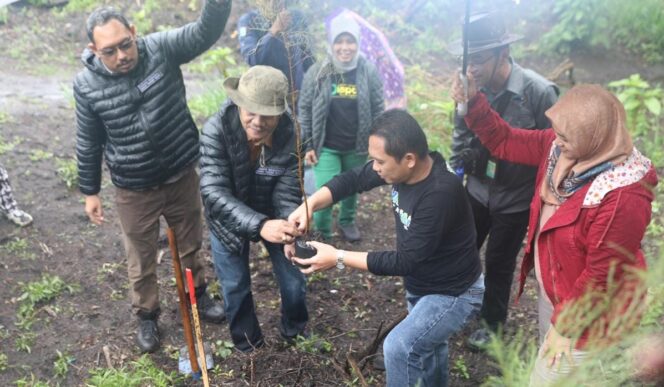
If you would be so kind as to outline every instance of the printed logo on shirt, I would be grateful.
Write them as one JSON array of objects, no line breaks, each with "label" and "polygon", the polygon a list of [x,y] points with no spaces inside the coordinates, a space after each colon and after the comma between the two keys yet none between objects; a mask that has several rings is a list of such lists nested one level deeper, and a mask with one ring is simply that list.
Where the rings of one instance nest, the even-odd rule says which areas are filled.
[{"label": "printed logo on shirt", "polygon": [[281,176],[285,174],[286,170],[285,168],[273,167],[261,167],[255,170],[257,175],[272,176]]},{"label": "printed logo on shirt", "polygon": [[141,93],[144,93],[158,81],[163,78],[164,74],[160,71],[158,70],[151,74],[140,83],[137,86],[137,87]]},{"label": "printed logo on shirt", "polygon": [[247,34],[247,27],[240,27],[239,30],[239,36],[241,37],[245,37]]},{"label": "printed logo on shirt", "polygon": [[398,191],[394,188],[392,188],[391,195],[392,204],[395,212],[398,216],[401,223],[405,230],[408,230],[411,223],[411,215],[399,208],[399,195]]},{"label": "printed logo on shirt", "polygon": [[332,98],[338,98],[357,99],[357,88],[355,84],[333,83],[332,86]]}]

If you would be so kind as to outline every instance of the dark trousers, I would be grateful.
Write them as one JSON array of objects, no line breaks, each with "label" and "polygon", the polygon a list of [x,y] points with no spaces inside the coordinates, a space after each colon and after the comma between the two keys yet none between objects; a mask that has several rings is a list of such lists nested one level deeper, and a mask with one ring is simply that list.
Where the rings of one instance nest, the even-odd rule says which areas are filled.
[{"label": "dark trousers", "polygon": [[477,233],[477,245],[480,250],[488,235],[488,240],[485,252],[485,290],[481,312],[481,318],[493,331],[506,322],[511,289],[517,257],[527,229],[529,214],[529,210],[507,214],[491,213],[489,209],[468,194],[472,209]]},{"label": "dark trousers", "polygon": [[[249,264],[249,242],[246,241],[241,252],[233,253],[219,240],[211,232],[210,239],[215,269],[222,288],[226,315],[228,319],[231,337],[237,349],[246,353],[263,344],[263,335],[256,314],[251,287],[251,276]],[[283,245],[263,241],[272,261],[273,271],[277,280],[281,297],[281,320],[280,333],[285,338],[291,339],[300,334],[304,334],[305,327],[308,320],[308,313],[306,303],[306,279],[299,269],[286,258],[283,251]]]}]

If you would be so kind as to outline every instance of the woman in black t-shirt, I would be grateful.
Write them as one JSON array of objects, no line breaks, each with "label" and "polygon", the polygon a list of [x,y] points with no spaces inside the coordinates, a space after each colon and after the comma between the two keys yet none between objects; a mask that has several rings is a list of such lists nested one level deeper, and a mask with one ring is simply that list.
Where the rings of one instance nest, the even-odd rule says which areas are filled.
[{"label": "woman in black t-shirt", "polygon": [[[311,67],[307,72],[304,79],[299,100],[299,118],[303,133],[303,144],[306,162],[313,166],[317,189],[340,173],[363,164],[366,160],[369,133],[373,120],[384,110],[383,87],[378,73],[374,66],[362,57],[359,50],[360,40],[360,28],[356,21],[349,17],[339,17],[332,22],[328,30],[329,49],[327,58]],[[339,230],[344,238],[350,241],[360,240],[360,234],[355,224],[355,214],[357,195],[342,200],[338,221]],[[332,233],[332,209],[316,212],[314,219],[315,226],[324,238],[330,238]]]}]

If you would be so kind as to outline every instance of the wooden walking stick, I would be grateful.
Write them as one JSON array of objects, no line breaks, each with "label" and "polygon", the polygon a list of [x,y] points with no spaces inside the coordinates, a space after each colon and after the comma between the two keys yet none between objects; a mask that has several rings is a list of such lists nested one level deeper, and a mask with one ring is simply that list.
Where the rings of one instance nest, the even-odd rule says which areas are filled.
[{"label": "wooden walking stick", "polygon": [[189,313],[186,298],[185,290],[183,282],[183,276],[175,233],[173,229],[169,227],[167,230],[167,234],[173,262],[179,299],[180,310],[183,322],[183,328],[186,342],[189,354],[189,358],[193,377],[195,378],[200,375],[200,371],[195,352],[193,335]]},{"label": "wooden walking stick", "polygon": [[198,357],[201,368],[203,381],[205,387],[209,387],[209,383],[207,371],[207,364],[202,335],[197,307],[197,302],[195,293],[193,276],[190,268],[185,269],[189,290],[190,303],[191,305],[197,344],[199,353]]}]

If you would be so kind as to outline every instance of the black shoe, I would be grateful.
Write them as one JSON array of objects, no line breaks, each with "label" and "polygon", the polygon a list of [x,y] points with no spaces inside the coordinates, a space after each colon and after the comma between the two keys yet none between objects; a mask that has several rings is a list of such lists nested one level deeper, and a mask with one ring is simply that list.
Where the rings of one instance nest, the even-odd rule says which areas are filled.
[{"label": "black shoe", "polygon": [[385,362],[384,355],[381,353],[377,353],[374,357],[372,363],[374,370],[381,371],[385,371]]},{"label": "black shoe", "polygon": [[480,328],[475,331],[468,337],[467,342],[468,346],[473,350],[478,351],[485,351],[487,347],[491,340],[491,331],[485,328]]},{"label": "black shoe", "polygon": [[344,239],[350,242],[356,242],[361,240],[361,236],[360,232],[355,223],[352,223],[347,225],[338,225],[338,228],[342,235]]},{"label": "black shoe", "polygon": [[150,353],[155,351],[160,347],[160,341],[159,332],[156,319],[139,319],[139,326],[136,341],[142,353]]},{"label": "black shoe", "polygon": [[203,292],[199,298],[197,295],[197,304],[199,317],[204,321],[219,324],[226,320],[224,310],[221,304],[211,299],[207,292]]}]

